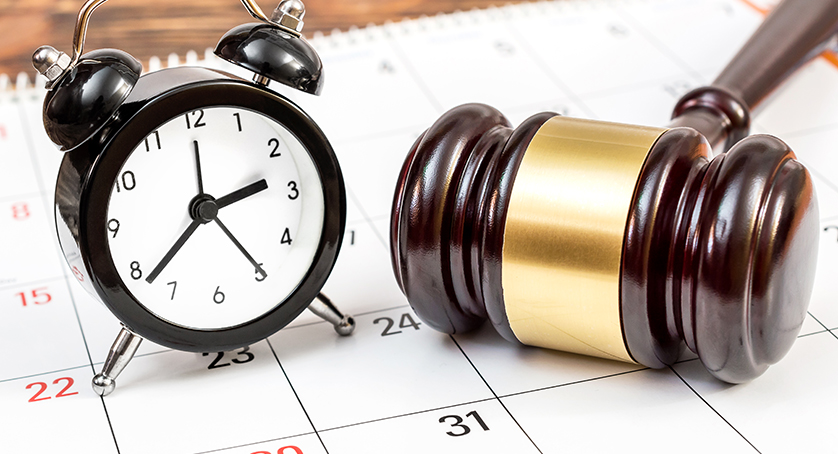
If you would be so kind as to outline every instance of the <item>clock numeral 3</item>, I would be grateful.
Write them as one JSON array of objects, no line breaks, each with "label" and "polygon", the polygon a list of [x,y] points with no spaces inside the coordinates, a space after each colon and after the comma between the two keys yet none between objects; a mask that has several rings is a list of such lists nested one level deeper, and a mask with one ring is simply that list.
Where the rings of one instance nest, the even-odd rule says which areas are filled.
[{"label": "clock numeral 3", "polygon": [[[186,124],[188,129],[196,128],[206,126],[206,124],[203,120],[204,114],[203,108],[189,113],[185,114]],[[190,121],[190,114],[192,118]]]},{"label": "clock numeral 3", "polygon": [[287,184],[291,191],[291,194],[288,195],[289,199],[294,200],[296,200],[299,196],[299,191],[297,188],[297,184],[295,181],[291,181]]}]

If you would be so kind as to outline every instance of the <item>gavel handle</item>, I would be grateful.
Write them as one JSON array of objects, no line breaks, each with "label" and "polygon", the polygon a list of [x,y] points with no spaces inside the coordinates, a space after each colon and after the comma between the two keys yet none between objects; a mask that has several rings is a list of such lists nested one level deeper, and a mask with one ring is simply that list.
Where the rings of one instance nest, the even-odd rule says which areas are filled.
[{"label": "gavel handle", "polygon": [[830,38],[838,32],[838,0],[785,0],[776,7],[717,78],[712,85],[728,90],[741,99],[752,110],[780,83],[802,65],[823,52]]},{"label": "gavel handle", "polygon": [[[749,113],[783,81],[798,68],[821,53],[838,31],[838,0],[783,0],[770,14],[711,85],[689,93],[681,99],[675,109],[671,126],[689,126],[699,130],[714,147],[725,141],[725,150],[749,133]],[[719,118],[714,120],[710,112],[700,112],[708,108],[722,111],[716,113]],[[690,107],[704,107],[698,111],[691,111]]]}]

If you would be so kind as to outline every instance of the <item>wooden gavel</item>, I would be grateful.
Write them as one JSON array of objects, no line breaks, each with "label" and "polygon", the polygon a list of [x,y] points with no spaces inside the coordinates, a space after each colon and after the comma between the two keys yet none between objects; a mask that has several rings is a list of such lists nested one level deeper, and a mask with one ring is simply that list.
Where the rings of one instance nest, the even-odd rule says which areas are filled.
[{"label": "wooden gavel", "polygon": [[[818,210],[811,176],[785,143],[770,135],[749,135],[749,112],[792,72],[822,51],[838,29],[838,0],[786,0],[775,9],[711,86],[689,92],[677,103],[669,128],[664,129],[568,118],[551,112],[535,114],[513,130],[504,115],[487,105],[469,104],[451,109],[418,138],[407,157],[398,180],[391,219],[391,251],[395,275],[416,314],[429,325],[448,334],[474,330],[487,318],[508,341],[642,364],[656,369],[675,363],[686,344],[715,377],[733,384],[753,379],[783,357],[791,347],[804,321],[814,278],[818,235]],[[713,149],[726,152],[713,157]]]}]

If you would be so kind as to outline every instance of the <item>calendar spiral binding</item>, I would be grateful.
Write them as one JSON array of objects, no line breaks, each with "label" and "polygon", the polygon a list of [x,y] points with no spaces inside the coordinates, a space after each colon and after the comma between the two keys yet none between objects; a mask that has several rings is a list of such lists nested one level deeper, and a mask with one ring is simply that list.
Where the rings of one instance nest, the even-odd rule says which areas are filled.
[{"label": "calendar spiral binding", "polygon": [[[319,31],[313,33],[307,38],[315,48],[339,48],[362,42],[418,33],[428,30],[437,30],[471,24],[480,25],[490,22],[501,23],[513,19],[535,15],[581,13],[610,6],[654,2],[655,0],[541,0],[530,2],[476,8],[466,11],[457,10],[451,13],[439,13],[433,16],[423,15],[416,18],[404,18],[398,21],[387,21],[381,25],[371,23],[361,27],[351,26],[346,30],[334,29],[327,33]],[[159,56],[152,56],[144,66],[144,73],[177,66],[198,65],[221,70],[249,79],[250,75],[241,71],[237,66],[227,63],[214,55],[211,48],[206,48],[201,57],[197,51],[189,51],[182,57],[175,53],[169,54],[164,61]],[[8,74],[0,74],[0,102],[10,95],[14,97],[24,92],[34,92],[40,95],[47,79],[40,75],[34,73],[20,72],[13,80]]]}]

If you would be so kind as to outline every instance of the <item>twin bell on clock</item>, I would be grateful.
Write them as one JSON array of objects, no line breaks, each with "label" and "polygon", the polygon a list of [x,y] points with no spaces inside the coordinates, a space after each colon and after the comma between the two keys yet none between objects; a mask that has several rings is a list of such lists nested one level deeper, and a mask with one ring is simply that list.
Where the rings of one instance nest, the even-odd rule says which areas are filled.
[{"label": "twin bell on clock", "polygon": [[243,349],[281,329],[307,308],[332,323],[341,335],[351,334],[355,321],[342,313],[320,292],[335,263],[343,237],[346,214],[345,188],[340,168],[329,141],[311,118],[297,106],[267,87],[272,80],[310,94],[319,94],[323,83],[322,62],[301,34],[305,6],[297,0],[283,0],[269,19],[253,1],[241,0],[248,12],[260,22],[240,25],[222,36],[215,54],[254,73],[252,82],[208,68],[176,67],[141,75],[141,63],[121,50],[105,49],[82,53],[90,15],[107,0],[88,0],[78,15],[71,57],[45,45],[32,56],[35,68],[48,79],[42,119],[48,136],[65,151],[56,182],[55,205],[57,231],[62,251],[78,282],[116,316],[123,326],[92,386],[102,396],[115,389],[115,379],[133,356],[143,338],[179,350],[203,352]]}]

